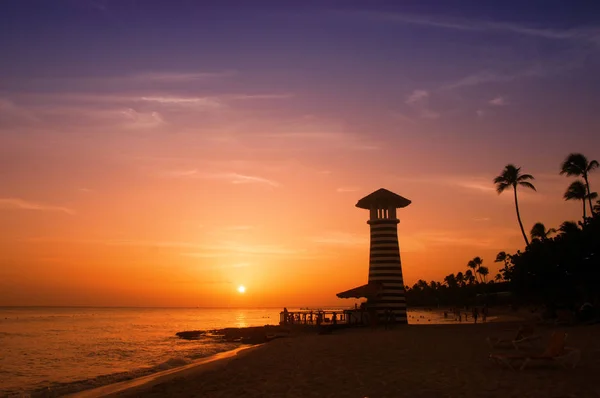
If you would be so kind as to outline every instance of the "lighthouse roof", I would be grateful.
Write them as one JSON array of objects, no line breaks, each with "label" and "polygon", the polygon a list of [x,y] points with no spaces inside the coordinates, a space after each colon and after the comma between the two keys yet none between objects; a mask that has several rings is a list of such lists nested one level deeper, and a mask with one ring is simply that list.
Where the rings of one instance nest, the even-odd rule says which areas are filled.
[{"label": "lighthouse roof", "polygon": [[366,298],[375,297],[381,294],[383,289],[382,283],[378,282],[369,282],[368,284],[357,287],[337,294],[337,298]]},{"label": "lighthouse roof", "polygon": [[382,208],[390,208],[388,207],[402,208],[408,206],[411,202],[411,201],[401,196],[383,188],[381,188],[365,197],[361,199],[357,202],[356,207],[366,209],[370,209],[371,207]]}]

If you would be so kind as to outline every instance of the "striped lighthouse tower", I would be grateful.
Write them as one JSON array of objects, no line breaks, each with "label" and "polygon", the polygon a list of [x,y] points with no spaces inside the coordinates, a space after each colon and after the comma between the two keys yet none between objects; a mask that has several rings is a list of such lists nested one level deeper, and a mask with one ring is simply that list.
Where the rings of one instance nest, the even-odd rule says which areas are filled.
[{"label": "striped lighthouse tower", "polygon": [[396,215],[396,209],[408,206],[412,201],[382,188],[359,200],[356,207],[370,210],[370,217],[367,223],[370,225],[370,241],[369,284],[381,285],[381,291],[377,296],[368,298],[367,306],[376,310],[379,318],[383,320],[387,311],[391,311],[396,323],[407,323],[406,304],[397,231],[399,220]]}]

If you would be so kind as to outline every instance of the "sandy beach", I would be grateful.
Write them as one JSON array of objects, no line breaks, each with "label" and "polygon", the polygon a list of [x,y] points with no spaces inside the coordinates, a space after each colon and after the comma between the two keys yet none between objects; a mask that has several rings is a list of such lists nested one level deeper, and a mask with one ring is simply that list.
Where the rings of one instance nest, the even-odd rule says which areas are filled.
[{"label": "sandy beach", "polygon": [[181,375],[175,374],[171,379],[146,387],[142,386],[116,394],[121,397],[236,397],[435,397],[600,397],[600,387],[594,378],[600,366],[600,325],[559,328],[540,325],[537,330],[543,337],[538,350],[542,350],[553,330],[568,331],[568,345],[582,350],[581,360],[575,369],[564,369],[556,364],[534,365],[522,371],[503,368],[490,362],[487,355],[491,352],[507,352],[507,350],[492,350],[485,340],[487,336],[508,337],[514,335],[519,323],[491,323],[487,324],[435,325],[414,325],[399,327],[392,330],[376,329],[352,329],[337,331],[332,335],[303,334],[277,340],[254,349],[245,351],[218,368],[207,369],[200,366]]}]

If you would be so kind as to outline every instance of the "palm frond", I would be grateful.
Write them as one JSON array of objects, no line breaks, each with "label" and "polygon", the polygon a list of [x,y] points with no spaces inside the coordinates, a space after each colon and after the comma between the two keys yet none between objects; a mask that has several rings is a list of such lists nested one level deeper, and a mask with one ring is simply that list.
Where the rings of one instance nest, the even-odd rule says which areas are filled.
[{"label": "palm frond", "polygon": [[580,180],[576,180],[570,184],[566,192],[564,193],[563,198],[566,200],[584,200],[587,195],[586,185]]},{"label": "palm frond", "polygon": [[570,234],[580,230],[578,226],[577,223],[576,223],[572,221],[564,221],[559,228],[559,231],[564,234]]},{"label": "palm frond", "polygon": [[587,168],[587,172],[590,172],[594,170],[600,166],[599,162],[596,160],[591,160]]},{"label": "palm frond", "polygon": [[502,193],[503,192],[508,188],[512,185],[511,184],[504,182],[500,183],[496,183],[496,190],[498,194]]},{"label": "palm frond", "polygon": [[527,187],[535,191],[537,191],[534,185],[529,182],[523,181],[522,181],[518,184]]},{"label": "palm frond", "polygon": [[517,178],[517,182],[518,181],[532,180],[536,179],[530,174],[523,174]]},{"label": "palm frond", "polygon": [[495,262],[503,262],[507,257],[507,256],[506,252],[502,251],[497,254]]},{"label": "palm frond", "polygon": [[561,175],[565,174],[568,176],[582,176],[586,171],[589,165],[587,158],[583,154],[577,153],[570,153],[567,157],[561,166]]}]

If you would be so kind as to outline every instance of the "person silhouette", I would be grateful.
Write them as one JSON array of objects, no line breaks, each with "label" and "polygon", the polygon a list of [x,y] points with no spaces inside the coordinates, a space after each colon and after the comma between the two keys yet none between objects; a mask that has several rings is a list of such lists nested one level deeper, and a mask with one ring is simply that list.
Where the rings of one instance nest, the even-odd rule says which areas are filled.
[{"label": "person silhouette", "polygon": [[283,312],[283,322],[285,326],[288,322],[289,318],[289,313],[286,307],[284,307]]}]

